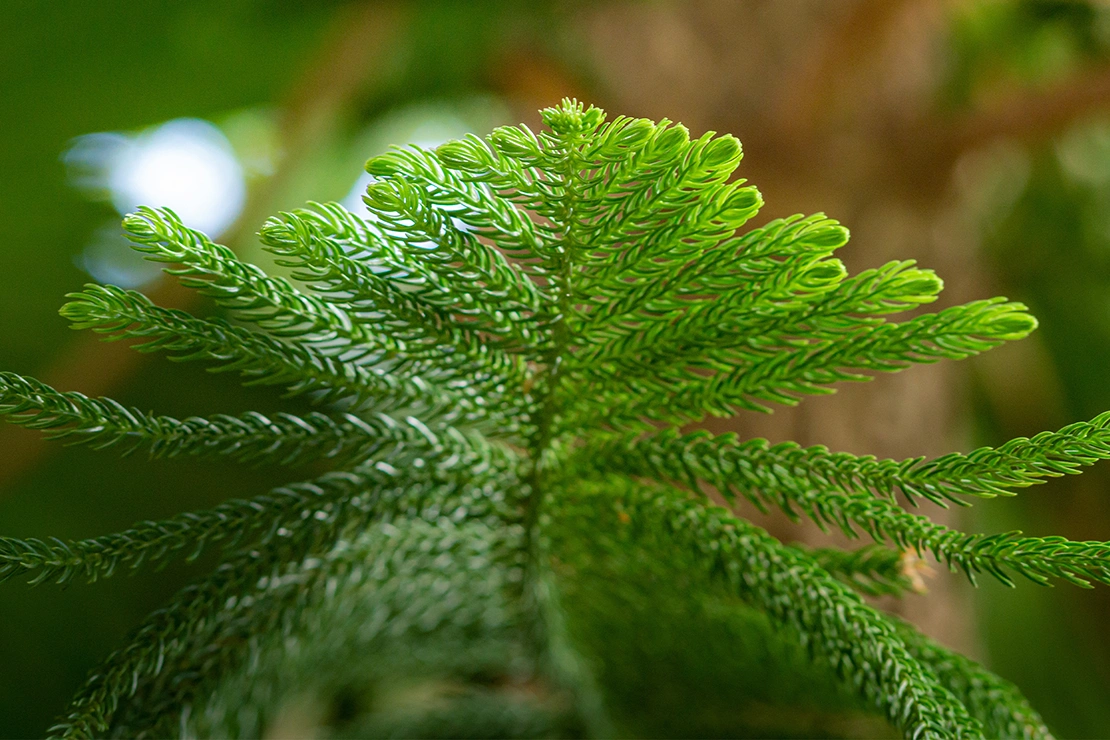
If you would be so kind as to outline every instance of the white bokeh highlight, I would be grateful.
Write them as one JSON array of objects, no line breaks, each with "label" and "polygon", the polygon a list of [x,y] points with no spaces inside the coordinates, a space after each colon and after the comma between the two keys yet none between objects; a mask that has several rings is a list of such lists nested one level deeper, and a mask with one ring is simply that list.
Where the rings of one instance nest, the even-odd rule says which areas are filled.
[{"label": "white bokeh highlight", "polygon": [[190,227],[216,237],[232,224],[243,208],[246,192],[243,170],[228,140],[218,128],[209,122],[197,119],[176,119],[140,134],[98,133],[79,137],[65,156],[65,162],[78,171],[73,179],[74,185],[105,190],[114,206],[121,215],[132,212],[141,205],[171,208]]},{"label": "white bokeh highlight", "polygon": [[[246,198],[246,184],[243,169],[226,137],[214,124],[198,119],[187,118],[173,120],[138,134],[94,133],[77,138],[63,157],[73,185],[107,198],[121,215],[133,212],[141,205],[170,208],[179,216],[185,225],[217,238],[233,224],[243,210]],[[100,229],[77,261],[95,278],[133,287],[154,278],[158,271],[128,249],[121,231],[118,238],[111,238],[105,229]]]},{"label": "white bokeh highlight", "polygon": [[[472,131],[472,127],[456,115],[436,107],[419,106],[412,109],[400,111],[375,124],[372,129],[376,135],[369,137],[375,144],[401,142],[427,149],[432,149],[450,140],[461,138]],[[366,208],[363,199],[367,186],[376,179],[364,171],[358,176],[347,195],[339,202],[350,212],[364,219],[372,220],[372,216]],[[372,148],[384,150],[385,146]]]}]

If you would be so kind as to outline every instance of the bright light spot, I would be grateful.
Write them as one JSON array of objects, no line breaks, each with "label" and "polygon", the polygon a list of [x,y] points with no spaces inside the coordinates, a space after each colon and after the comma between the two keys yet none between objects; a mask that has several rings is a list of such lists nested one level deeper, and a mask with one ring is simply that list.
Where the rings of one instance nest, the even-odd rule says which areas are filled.
[{"label": "bright light spot", "polygon": [[368,186],[376,180],[370,173],[363,172],[356,181],[349,192],[340,202],[342,206],[352,213],[364,219],[369,220],[373,218],[363,201],[363,197]]},{"label": "bright light spot", "polygon": [[[461,138],[475,129],[448,107],[424,104],[415,106],[392,113],[370,127],[364,137],[366,152],[375,153],[385,151],[389,145],[401,142],[427,149],[434,148],[450,140]],[[354,183],[350,191],[340,202],[347,210],[364,219],[373,220],[362,199],[368,185],[374,181],[373,176],[363,172]]]},{"label": "bright light spot", "polygon": [[75,263],[100,283],[111,284],[126,288],[137,288],[154,281],[161,273],[161,265],[143,259],[141,254],[131,249],[128,241],[119,224],[114,221],[103,226],[96,231],[80,255],[74,258]]},{"label": "bright light spot", "polygon": [[[216,238],[231,226],[244,206],[246,191],[243,169],[225,135],[213,124],[197,119],[177,119],[135,135],[111,132],[89,134],[76,139],[63,157],[73,185],[110,202],[121,215],[133,212],[140,205],[171,208],[188,226]],[[159,273],[159,267],[145,261],[131,248],[118,223],[97,229],[76,262],[97,280],[127,287],[137,287],[154,279]]]},{"label": "bright light spot", "polygon": [[186,225],[216,237],[230,226],[242,210],[246,194],[243,171],[227,139],[217,127],[199,119],[177,119],[135,136],[110,133],[93,134],[78,138],[64,158],[72,171],[72,182],[79,187],[104,191],[120,214],[132,212],[140,205],[167,207],[176,212]]}]

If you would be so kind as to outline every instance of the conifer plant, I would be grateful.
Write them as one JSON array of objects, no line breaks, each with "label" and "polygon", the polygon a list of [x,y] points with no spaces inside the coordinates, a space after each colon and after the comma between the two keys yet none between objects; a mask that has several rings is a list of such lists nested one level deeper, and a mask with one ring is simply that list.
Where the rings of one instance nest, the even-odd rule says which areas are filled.
[{"label": "conifer plant", "polygon": [[[249,463],[315,467],[316,478],[87,541],[0,538],[0,575],[38,582],[100,578],[221,547],[221,564],[151,616],[93,672],[51,733],[62,737],[398,736],[829,735],[896,734],[911,738],[1050,738],[1050,731],[1014,686],[873,606],[859,594],[901,594],[913,586],[906,555],[927,555],[971,578],[1110,584],[1110,544],[1049,537],[965,534],[908,511],[902,503],[947,505],[1003,495],[1110,457],[1110,415],[966,454],[895,461],[683,429],[707,417],[795,404],[802,395],[832,393],[832,384],[946,359],[962,359],[1028,334],[1037,325],[1023,305],[996,298],[890,320],[935,299],[943,286],[935,274],[902,260],[850,276],[834,255],[849,233],[824,215],[783,218],[743,231],[763,202],[757,190],[733,178],[742,150],[732,136],[691,137],[681,124],[618,117],[568,101],[542,112],[544,132],[509,126],[430,149],[402,148],[369,160],[365,218],[328,203],[272,217],[260,237],[293,279],[268,275],[162,209],[142,208],[124,220],[134,247],[219,305],[225,316],[205,319],[157,306],[138,292],[98,284],[72,295],[60,313],[76,327],[286,390],[317,404],[313,412],[170,418],[0,372],[0,416],[63,441],[155,456],[225,456]],[[782,543],[716,501],[783,512],[872,542],[852,551]]]}]

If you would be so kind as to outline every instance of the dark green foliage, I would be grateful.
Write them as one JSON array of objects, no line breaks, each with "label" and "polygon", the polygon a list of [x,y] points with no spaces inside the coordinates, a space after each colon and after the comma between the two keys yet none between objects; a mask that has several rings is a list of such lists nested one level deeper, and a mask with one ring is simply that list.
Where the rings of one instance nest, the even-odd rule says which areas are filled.
[{"label": "dark green foliage", "polygon": [[822,447],[803,449],[789,442],[773,446],[760,439],[739,442],[733,434],[714,437],[703,432],[683,436],[672,430],[647,438],[602,443],[587,456],[591,468],[680,481],[697,490],[703,480],[729,496],[743,495],[763,511],[774,505],[797,519],[796,507],[820,525],[833,524],[852,537],[859,527],[877,540],[890,539],[903,548],[932,551],[938,559],[964,570],[974,582],[974,573],[986,570],[1010,586],[1009,568],[1041,584],[1056,576],[1081,586],[1090,586],[1088,579],[1110,584],[1110,544],[1099,542],[1072,542],[1059,537],[1027,538],[1016,532],[990,536],[963,534],[906,511],[895,502],[895,491],[901,491],[912,503],[917,495],[942,505],[947,501],[966,503],[959,495],[988,497],[1011,494],[1009,488],[1029,486],[1048,476],[1059,476],[1110,455],[1110,449],[1101,439],[1110,416],[1103,415],[1088,423],[1075,424],[1054,433],[1043,433],[1031,440],[1018,438],[997,449],[983,448],[968,455],[952,454],[927,462],[917,458],[898,462],[831,452]]},{"label": "dark green foliage", "polygon": [[[250,462],[326,466],[317,479],[111,535],[73,542],[0,539],[0,577],[25,576],[34,582],[98,577],[220,545],[228,551],[218,568],[155,614],[91,676],[54,732],[67,737],[257,736],[282,732],[342,736],[448,736],[664,734],[851,735],[892,730],[913,738],[1051,736],[1014,687],[864,602],[855,592],[896,596],[916,587],[911,562],[929,552],[954,569],[1037,581],[1110,582],[1110,544],[957,532],[905,511],[896,496],[939,504],[1003,495],[1110,456],[1105,417],[974,453],[895,461],[678,430],[675,425],[833,391],[832,384],[942,359],[962,359],[1028,333],[1036,324],[1020,304],[987,299],[898,322],[885,317],[933,301],[942,284],[930,271],[899,261],[851,277],[832,253],[847,241],[847,230],[824,216],[788,218],[739,234],[763,202],[757,190],[731,179],[741,157],[739,141],[709,133],[693,141],[679,124],[620,118],[569,101],[543,112],[546,132],[511,126],[429,150],[399,149],[369,161],[368,220],[328,203],[269,219],[261,241],[305,288],[244,263],[164,210],[144,208],[124,221],[137,249],[227,310],[228,318],[198,319],[110,286],[90,286],[62,309],[73,325],[238,374],[249,384],[280,385],[318,405],[319,411],[175,419],[56,389],[10,373],[0,373],[0,415],[68,441],[160,455],[216,455]],[[853,552],[788,545],[704,498],[705,487],[878,540]]]}]

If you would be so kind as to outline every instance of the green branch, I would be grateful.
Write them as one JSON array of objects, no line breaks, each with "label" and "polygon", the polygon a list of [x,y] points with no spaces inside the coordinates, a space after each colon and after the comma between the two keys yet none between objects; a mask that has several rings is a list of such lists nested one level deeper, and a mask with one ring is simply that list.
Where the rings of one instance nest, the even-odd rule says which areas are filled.
[{"label": "green branch", "polygon": [[[819,458],[827,454],[824,448],[805,450],[791,444],[770,447],[763,439],[738,444],[734,434],[715,438],[703,432],[685,436],[673,432],[641,440],[615,440],[580,452],[577,459],[582,471],[616,471],[680,483],[700,492],[702,481],[731,496],[742,496],[765,512],[772,505],[796,519],[799,511],[820,525],[834,525],[853,538],[859,528],[878,541],[886,539],[921,553],[929,551],[952,569],[960,568],[974,582],[975,574],[986,571],[1005,584],[1012,585],[1011,571],[1044,585],[1054,577],[1088,588],[1092,580],[1110,585],[1110,542],[1074,542],[1061,537],[1023,537],[1019,531],[996,535],[964,534],[905,511],[893,501],[881,475],[865,476],[875,469],[897,470],[899,485],[914,486],[914,467],[920,465],[935,497],[940,490],[945,497],[956,501],[956,493],[998,493],[989,480],[960,489],[961,478],[948,481],[948,491],[938,482],[938,471],[917,459],[902,462],[883,461],[840,454],[828,457],[842,467],[805,464],[807,453]],[[1051,468],[1031,461],[1029,469],[1041,472]],[[1021,475],[1002,471],[1002,480]],[[959,462],[947,457],[958,471]]]}]

